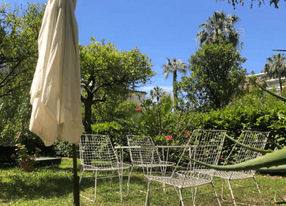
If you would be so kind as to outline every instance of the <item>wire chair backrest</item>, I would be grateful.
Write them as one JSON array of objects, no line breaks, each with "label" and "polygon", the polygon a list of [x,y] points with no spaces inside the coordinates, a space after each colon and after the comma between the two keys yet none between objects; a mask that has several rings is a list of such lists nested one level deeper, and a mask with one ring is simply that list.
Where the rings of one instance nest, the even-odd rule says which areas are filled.
[{"label": "wire chair backrest", "polygon": [[81,136],[81,137],[79,145],[80,157],[81,163],[86,169],[91,168],[99,170],[107,170],[111,168],[116,166],[118,164],[118,160],[117,156],[116,156],[111,142],[109,136],[105,135],[89,134],[85,134]]},{"label": "wire chair backrest", "polygon": [[[189,144],[194,145],[196,146],[194,151],[193,158],[199,161],[210,164],[215,165],[217,165],[219,160],[220,155],[222,150],[226,132],[225,130],[194,130],[190,139],[190,140]],[[190,169],[193,170],[203,169],[207,169],[209,170],[210,169],[200,164],[194,163],[196,162],[191,162]]]},{"label": "wire chair backrest", "polygon": [[[260,149],[264,149],[268,140],[269,132],[250,131],[244,131],[241,136],[243,139],[242,143],[246,145]],[[238,163],[253,159],[257,157],[262,155],[261,153],[253,151],[250,150],[240,146],[240,148],[235,162]]]},{"label": "wire chair backrest", "polygon": [[[268,138],[270,132],[250,131],[243,131],[243,132],[240,136],[240,140],[243,144],[260,149],[264,149],[266,145]],[[258,152],[252,151],[236,144],[235,144],[229,155],[227,159],[231,157],[234,161],[232,162],[239,163],[244,162],[248,160],[254,159],[257,157],[261,156],[262,154]],[[255,173],[254,169],[249,171],[249,173]]]},{"label": "wire chair backrest", "polygon": [[[194,130],[187,143],[188,146],[190,146],[185,148],[177,164],[177,166],[181,165],[186,163],[186,159],[184,159],[185,154],[187,149],[188,148],[190,149],[189,154],[193,159],[207,163],[216,165],[217,163],[218,165],[219,157],[220,155],[222,150],[226,132],[225,130],[201,130],[197,129],[199,130]],[[214,170],[208,168],[200,164],[190,161],[188,161],[188,164],[187,169],[192,171],[197,170],[195,171],[202,170],[209,170],[212,174]],[[172,172],[175,173],[176,169]]]},{"label": "wire chair backrest", "polygon": [[[129,149],[131,161],[134,164],[159,164],[161,161],[158,150],[155,148],[137,148],[132,148],[130,149]],[[150,136],[132,135],[127,135],[127,138],[128,146],[154,146],[154,143],[151,137]]]}]

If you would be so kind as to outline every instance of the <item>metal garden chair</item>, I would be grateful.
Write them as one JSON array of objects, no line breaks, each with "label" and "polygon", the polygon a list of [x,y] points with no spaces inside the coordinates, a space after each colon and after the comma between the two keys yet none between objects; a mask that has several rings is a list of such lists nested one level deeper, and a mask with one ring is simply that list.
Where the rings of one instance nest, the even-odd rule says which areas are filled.
[{"label": "metal garden chair", "polygon": [[[152,173],[152,168],[159,167],[161,171],[162,174],[165,174],[166,172],[167,167],[171,167],[177,164],[173,162],[168,162],[168,160],[163,157],[163,161],[161,158],[159,153],[158,148],[154,147],[152,148],[133,148],[129,149],[132,166],[130,174],[132,172],[134,167],[142,167],[143,169],[143,174],[148,174],[147,175]],[[128,146],[154,146],[154,143],[151,137],[149,136],[131,135],[127,135]],[[168,157],[168,154],[166,154],[166,157]],[[145,169],[146,169],[146,173],[145,173]]]},{"label": "metal garden chair", "polygon": [[[97,179],[102,179],[106,178],[119,177],[120,191],[120,197],[122,202],[122,188],[123,170],[128,168],[128,175],[127,190],[129,190],[129,180],[130,174],[129,169],[132,165],[122,163],[118,161],[118,157],[115,153],[109,137],[105,135],[83,134],[81,138],[79,145],[80,158],[82,169],[80,180],[80,183],[83,177],[84,171],[91,171],[94,173],[95,181],[95,196],[94,200],[92,200],[84,196],[82,196],[94,202],[96,201]],[[118,175],[115,175],[105,176],[106,175],[98,176],[98,173],[102,171],[104,172],[107,171],[118,171]],[[92,176],[87,176],[90,177]]]},{"label": "metal garden chair", "polygon": [[145,175],[148,181],[148,185],[145,205],[149,205],[150,185],[150,181],[154,181],[168,185],[173,186],[176,190],[180,200],[181,205],[184,206],[184,199],[182,194],[182,190],[186,188],[195,188],[195,191],[192,190],[192,196],[193,205],[195,205],[195,198],[197,194],[197,187],[202,185],[211,184],[217,200],[219,205],[221,205],[216,192],[212,181],[215,170],[206,168],[206,167],[201,165],[194,162],[190,162],[187,158],[188,165],[187,170],[179,170],[176,168],[180,168],[181,163],[186,162],[185,157],[186,148],[191,148],[190,156],[195,159],[201,161],[211,164],[217,164],[219,159],[220,154],[222,150],[224,139],[225,139],[226,131],[222,130],[194,130],[187,144],[191,146],[185,148],[177,164],[177,166],[170,176],[163,176]]},{"label": "metal garden chair", "polygon": [[[215,176],[219,177],[224,179],[224,181],[227,180],[228,185],[234,205],[236,205],[236,202],[234,197],[232,188],[230,182],[230,181],[235,180],[240,180],[244,179],[253,178],[254,181],[263,201],[262,195],[256,180],[255,177],[255,170],[249,170],[247,171],[240,171],[238,172],[234,171],[230,172],[226,171],[216,171]],[[239,140],[242,140],[242,143],[246,145],[260,149],[264,149],[269,135],[269,132],[250,131],[244,131],[240,136]],[[256,152],[237,145],[238,144],[235,144],[230,153],[226,159],[226,161],[230,161],[234,163],[239,163],[244,162],[248,160],[254,159],[262,154],[257,152]],[[223,181],[222,192],[222,200],[223,198],[223,193],[224,183]],[[235,160],[230,160],[233,159]]]}]

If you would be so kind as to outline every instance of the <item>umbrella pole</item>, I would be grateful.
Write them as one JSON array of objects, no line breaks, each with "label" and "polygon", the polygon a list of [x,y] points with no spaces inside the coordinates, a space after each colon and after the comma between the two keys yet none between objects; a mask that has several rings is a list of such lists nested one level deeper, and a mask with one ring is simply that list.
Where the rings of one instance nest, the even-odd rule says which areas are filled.
[{"label": "umbrella pole", "polygon": [[80,200],[79,187],[79,178],[77,174],[77,159],[76,144],[73,144],[73,164],[74,180],[74,206],[79,206],[80,204],[79,205]]}]

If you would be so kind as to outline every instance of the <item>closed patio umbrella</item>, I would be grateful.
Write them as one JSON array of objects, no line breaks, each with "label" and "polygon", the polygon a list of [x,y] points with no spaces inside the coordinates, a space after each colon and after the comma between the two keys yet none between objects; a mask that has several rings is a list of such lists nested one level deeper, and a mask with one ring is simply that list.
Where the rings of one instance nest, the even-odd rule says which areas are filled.
[{"label": "closed patio umbrella", "polygon": [[78,180],[76,164],[76,144],[79,143],[80,137],[83,132],[81,108],[80,95],[80,68],[78,42],[78,28],[74,13],[77,0],[48,0],[41,27],[38,39],[38,47],[39,55],[37,65],[30,92],[31,96],[32,112],[29,129],[40,137],[46,146],[52,145],[58,138],[62,141],[68,141],[73,143],[74,174],[75,192],[75,204],[79,205],[79,195]]}]

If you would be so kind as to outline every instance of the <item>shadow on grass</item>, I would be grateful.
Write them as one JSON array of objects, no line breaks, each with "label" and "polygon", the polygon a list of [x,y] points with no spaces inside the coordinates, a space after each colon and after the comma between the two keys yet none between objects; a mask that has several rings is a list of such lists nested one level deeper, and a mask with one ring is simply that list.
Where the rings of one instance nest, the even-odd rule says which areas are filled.
[{"label": "shadow on grass", "polygon": [[[119,178],[117,175],[116,177],[112,177],[112,181],[111,178],[104,178],[102,179],[98,178],[97,183],[97,187],[101,187],[102,185],[107,186],[111,185],[113,186],[118,185],[119,188]],[[92,177],[87,177],[83,178],[80,184],[80,188],[83,190],[88,189],[86,188],[94,187],[95,185],[95,178],[94,176]],[[142,185],[145,187],[147,183],[144,179],[143,176],[144,175],[138,176],[131,175],[130,180],[130,186],[135,185]],[[124,176],[123,179],[123,187],[126,187],[128,176]],[[107,175],[104,177],[108,177]],[[80,178],[80,173],[79,176]]]},{"label": "shadow on grass", "polygon": [[[111,181],[110,178],[100,179],[97,180],[97,198],[96,203],[99,205],[120,205],[120,197],[119,190],[120,192],[119,177],[113,177]],[[143,174],[136,175],[132,174],[130,178],[129,190],[129,194],[127,196],[127,184],[128,178],[126,175],[123,179],[122,187],[123,199],[124,205],[129,205],[131,204],[126,204],[126,200],[128,202],[132,201],[133,203],[135,198],[138,202],[138,198],[140,201],[145,200],[146,194],[141,192],[143,191],[145,192],[147,188],[147,183],[144,178]],[[80,185],[80,194],[81,194],[93,200],[94,196],[95,186],[94,177],[91,178],[83,178],[83,179]]]},{"label": "shadow on grass", "polygon": [[0,169],[3,170],[9,170],[14,168],[18,166],[18,163],[13,163],[9,164],[0,164]]},{"label": "shadow on grass", "polygon": [[22,172],[20,168],[18,169],[14,169],[15,172],[5,171],[1,170],[2,174],[5,173],[7,174],[1,175],[2,179],[0,182],[0,187],[2,191],[0,194],[0,199],[8,202],[12,200],[23,199],[23,198],[28,200],[33,199],[37,199],[50,198],[54,196],[57,197],[66,196],[73,192],[73,176],[65,172],[48,171],[32,172],[30,173]]}]

